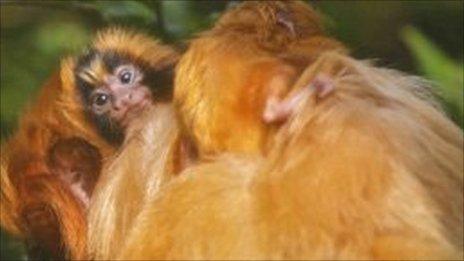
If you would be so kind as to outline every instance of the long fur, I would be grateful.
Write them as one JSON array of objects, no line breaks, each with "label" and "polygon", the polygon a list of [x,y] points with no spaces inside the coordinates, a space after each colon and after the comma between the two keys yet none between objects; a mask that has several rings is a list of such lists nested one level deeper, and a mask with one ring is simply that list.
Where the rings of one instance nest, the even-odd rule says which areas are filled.
[{"label": "long fur", "polygon": [[[98,137],[91,125],[87,122],[79,106],[63,106],[62,104],[66,99],[73,104],[79,104],[77,100],[68,100],[79,98],[76,93],[66,89],[68,83],[72,81],[69,60],[64,60],[60,74],[55,74],[42,88],[36,102],[28,108],[21,119],[18,130],[13,137],[9,139],[2,149],[2,196],[1,201],[2,205],[1,226],[7,231],[28,241],[32,237],[26,229],[22,216],[26,214],[31,206],[48,202],[57,216],[60,224],[53,224],[59,227],[64,241],[59,243],[68,257],[79,258],[84,258],[86,252],[85,248],[86,228],[80,227],[85,219],[85,213],[82,208],[76,206],[76,202],[69,204],[73,199],[62,183],[49,181],[54,177],[46,177],[50,174],[46,162],[48,148],[59,138],[78,137],[91,141],[94,146],[98,147],[103,155],[108,156],[113,149]],[[37,186],[43,188],[32,191],[27,190],[33,179]]]},{"label": "long fur", "polygon": [[[131,228],[138,218],[139,213],[145,206],[147,200],[153,197],[164,183],[171,179],[175,162],[173,157],[177,147],[177,141],[179,137],[179,131],[172,106],[167,104],[160,104],[154,106],[151,110],[141,115],[137,122],[132,125],[126,140],[120,151],[105,167],[92,199],[89,215],[89,251],[94,259],[114,259]],[[108,235],[112,236],[112,240],[108,240]]]},{"label": "long fur", "polygon": [[[132,222],[107,230],[100,240],[112,241],[122,228],[127,232],[121,242],[115,243],[123,249],[107,255],[95,248],[97,257],[105,259],[279,259],[457,259],[462,258],[463,193],[462,132],[433,105],[423,98],[424,84],[420,79],[389,70],[377,68],[338,54],[329,53],[322,56],[309,70],[308,76],[327,67],[342,65],[347,69],[336,77],[336,93],[319,104],[309,100],[296,117],[286,124],[276,136],[271,152],[266,158],[238,155],[221,156],[210,163],[202,163],[188,169],[161,187],[142,186],[143,196],[128,202],[143,200],[144,206],[133,214]],[[160,172],[158,166],[147,173],[131,164],[121,163],[124,168],[112,173],[115,180],[129,175],[140,183],[146,183]],[[111,183],[111,190],[124,192],[121,196],[134,189],[128,182]],[[118,208],[99,212],[102,220]],[[143,149],[133,153],[151,160]],[[100,234],[104,231],[95,230],[91,233]]]},{"label": "long fur", "polygon": [[17,192],[15,186],[11,182],[11,180],[7,177],[6,172],[6,168],[5,164],[6,160],[2,158],[0,164],[0,182],[1,188],[0,195],[1,208],[0,215],[0,223],[4,229],[15,236],[19,236],[21,233],[17,223],[17,214],[15,210],[17,207]]}]

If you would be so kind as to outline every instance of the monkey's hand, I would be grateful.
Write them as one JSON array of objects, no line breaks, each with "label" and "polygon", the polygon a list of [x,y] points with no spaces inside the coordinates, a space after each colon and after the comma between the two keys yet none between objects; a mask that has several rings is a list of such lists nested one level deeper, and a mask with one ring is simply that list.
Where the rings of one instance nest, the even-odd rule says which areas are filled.
[{"label": "monkey's hand", "polygon": [[264,122],[269,124],[274,123],[281,123],[287,121],[298,109],[308,99],[314,98],[316,101],[325,97],[334,91],[334,84],[332,79],[328,76],[324,74],[318,74],[306,87],[289,94],[287,97],[282,100],[277,97],[272,96],[267,99],[264,111],[263,112],[263,118]]}]

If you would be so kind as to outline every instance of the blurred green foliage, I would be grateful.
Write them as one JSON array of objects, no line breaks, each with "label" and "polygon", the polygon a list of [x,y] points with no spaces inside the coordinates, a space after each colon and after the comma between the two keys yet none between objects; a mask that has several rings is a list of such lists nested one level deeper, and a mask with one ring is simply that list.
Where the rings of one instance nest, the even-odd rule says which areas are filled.
[{"label": "blurred green foliage", "polygon": [[[0,48],[0,139],[3,139],[13,132],[18,118],[27,101],[33,98],[41,84],[59,66],[60,58],[80,51],[87,43],[96,30],[109,25],[124,25],[138,28],[163,40],[181,47],[185,47],[188,39],[211,25],[223,10],[239,1],[187,1],[49,1],[1,1]],[[436,89],[451,117],[462,126],[463,122],[463,22],[464,1],[377,1],[309,1],[317,9],[324,13],[324,20],[330,34],[339,39],[350,47],[354,56],[360,58],[378,58],[380,64],[423,76],[437,83]],[[8,237],[2,231],[0,235],[1,243],[0,260],[21,259],[23,251],[18,242]]]},{"label": "blurred green foliage", "polygon": [[448,57],[429,40],[425,36],[415,29],[411,27],[406,27],[403,31],[403,37],[414,56],[420,70],[429,79],[435,82],[434,86],[436,92],[441,98],[447,110],[454,120],[463,128],[463,115],[464,103],[463,88],[464,84],[463,63],[459,64]]},{"label": "blurred green foliage", "polygon": [[17,239],[10,237],[2,230],[0,230],[0,260],[26,260],[25,251],[24,245],[23,245],[19,239]]},{"label": "blurred green foliage", "polygon": [[105,20],[125,19],[132,20],[139,20],[143,23],[149,23],[156,19],[156,14],[144,4],[139,2],[131,1],[120,1],[117,5],[113,2],[109,1],[97,1],[93,3],[89,3],[89,7],[94,7],[101,15],[104,21]]}]

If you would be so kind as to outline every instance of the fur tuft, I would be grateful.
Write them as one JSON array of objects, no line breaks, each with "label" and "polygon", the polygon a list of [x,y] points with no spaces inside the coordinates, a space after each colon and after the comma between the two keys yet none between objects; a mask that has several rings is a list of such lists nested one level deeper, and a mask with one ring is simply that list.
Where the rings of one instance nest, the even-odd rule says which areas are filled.
[{"label": "fur tuft", "polygon": [[101,52],[110,51],[125,55],[150,66],[151,67],[156,70],[162,69],[176,63],[178,55],[172,48],[163,45],[144,34],[135,32],[134,30],[112,27],[98,32],[92,44],[92,47]]}]

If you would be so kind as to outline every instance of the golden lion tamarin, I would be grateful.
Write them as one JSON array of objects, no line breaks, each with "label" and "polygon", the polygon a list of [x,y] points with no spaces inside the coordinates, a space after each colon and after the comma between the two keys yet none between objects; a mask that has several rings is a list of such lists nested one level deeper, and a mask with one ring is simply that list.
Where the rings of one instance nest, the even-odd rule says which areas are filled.
[{"label": "golden lion tamarin", "polygon": [[[101,218],[89,231],[111,246],[106,253],[100,248],[92,248],[97,259],[148,260],[169,259],[369,259],[381,260],[392,259],[459,259],[462,254],[459,249],[462,244],[462,170],[462,132],[422,96],[423,84],[419,79],[369,65],[338,54],[326,53],[309,68],[308,79],[327,68],[343,68],[333,78],[335,91],[318,103],[313,95],[278,131],[268,156],[235,154],[224,154],[209,162],[195,164],[174,177],[162,165],[168,158],[167,145],[154,145],[150,132],[158,136],[163,125],[154,123],[161,117],[156,113],[148,120],[142,135],[137,134],[128,141],[132,149],[124,150],[114,163],[120,167],[104,174],[117,181],[106,188],[120,193],[108,194],[101,203],[116,198],[116,202],[100,212]],[[109,230],[104,231],[106,218],[122,211],[119,207],[123,207],[126,216],[118,216],[119,222]],[[129,163],[136,159],[149,163],[138,166]],[[165,131],[173,127],[172,123],[165,124]],[[150,149],[155,157],[143,154]],[[172,128],[168,140],[174,141]]]},{"label": "golden lion tamarin", "polygon": [[[90,238],[91,256],[97,259],[148,260],[167,259],[329,259],[376,259],[462,259],[463,213],[463,132],[445,117],[428,95],[426,81],[391,70],[377,68],[368,63],[349,58],[339,44],[328,39],[317,33],[292,41],[285,37],[305,35],[301,28],[320,28],[312,10],[298,2],[260,2],[240,5],[223,16],[215,27],[195,40],[177,67],[174,101],[180,117],[180,133],[169,113],[165,112],[172,121],[164,125],[171,135],[159,146],[153,143],[163,126],[155,123],[161,112],[152,112],[141,132],[133,132],[119,156],[104,173],[112,182],[102,179],[90,208]],[[191,138],[201,160],[179,173],[172,172],[172,162],[180,134]],[[106,202],[112,202],[104,211],[100,210]],[[282,109],[284,120],[273,126],[275,120],[280,121]],[[135,166],[132,159],[145,163]],[[128,203],[123,197],[130,191]],[[288,100],[292,108],[284,109]],[[278,114],[273,108],[277,100]],[[268,108],[274,115],[268,118]],[[304,88],[314,88],[310,93]]]},{"label": "golden lion tamarin", "polygon": [[149,37],[129,30],[110,28],[98,33],[87,51],[78,57],[63,60],[60,73],[54,76],[43,88],[36,102],[24,113],[18,130],[5,146],[2,152],[2,171],[1,175],[2,187],[2,207],[1,224],[5,229],[26,239],[30,258],[37,258],[47,254],[56,259],[86,259],[86,232],[87,228],[86,215],[89,199],[100,173],[103,161],[114,153],[115,148],[120,145],[128,125],[137,115],[154,103],[169,100],[171,95],[173,67],[178,58],[177,53],[169,47],[160,44]]}]

